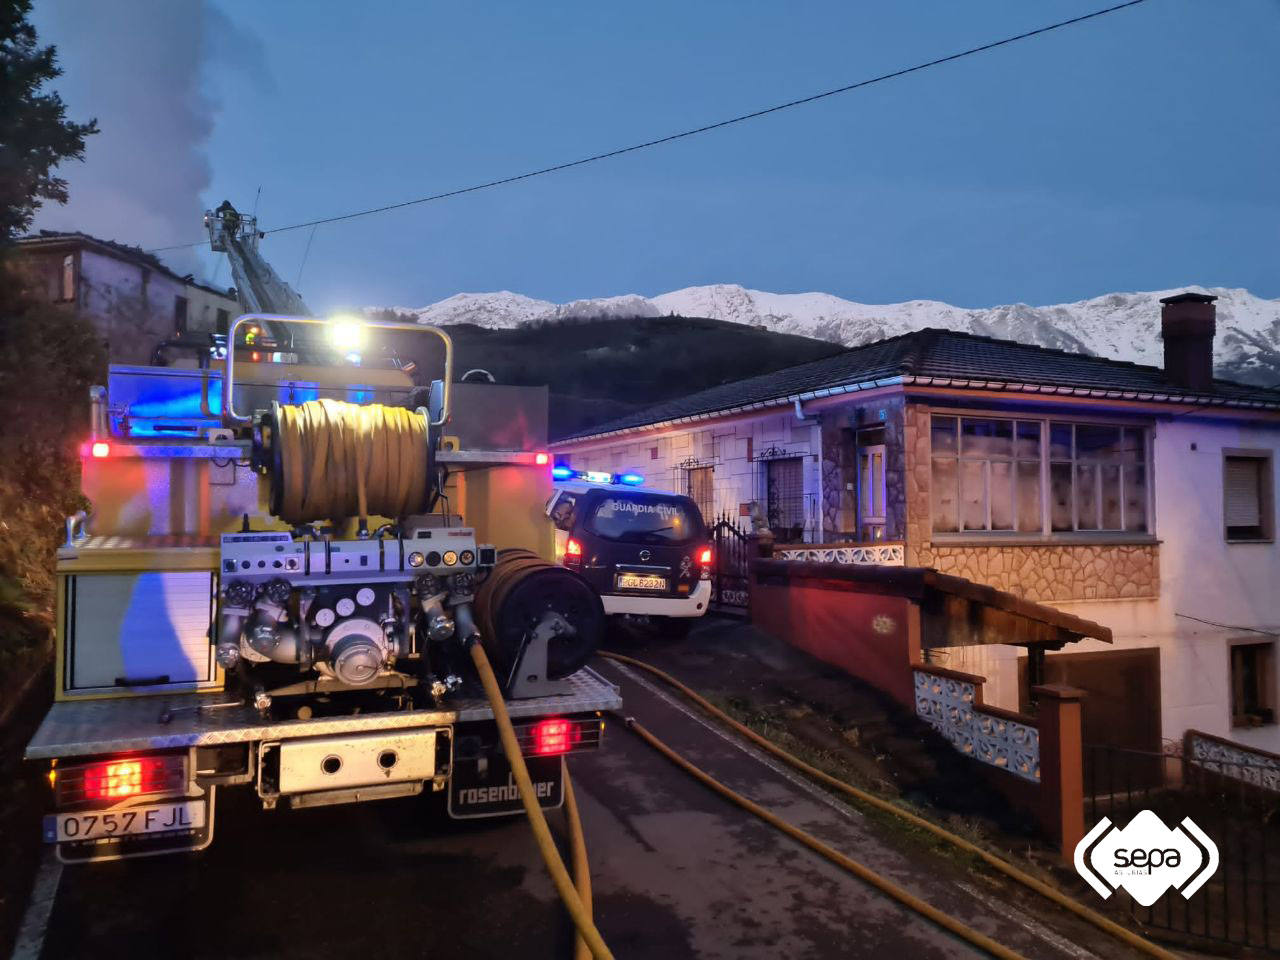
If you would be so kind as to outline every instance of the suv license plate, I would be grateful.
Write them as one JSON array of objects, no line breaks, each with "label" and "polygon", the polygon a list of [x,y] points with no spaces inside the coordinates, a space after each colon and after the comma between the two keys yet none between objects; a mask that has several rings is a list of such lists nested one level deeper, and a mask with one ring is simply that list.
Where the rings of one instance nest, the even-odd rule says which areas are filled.
[{"label": "suv license plate", "polygon": [[667,580],[664,576],[629,573],[619,573],[617,577],[616,588],[621,589],[656,591],[665,591],[667,587]]},{"label": "suv license plate", "polygon": [[206,801],[202,799],[163,802],[113,810],[80,812],[47,815],[44,819],[43,828],[45,843],[59,843],[101,839],[111,837],[203,829],[206,821]]}]

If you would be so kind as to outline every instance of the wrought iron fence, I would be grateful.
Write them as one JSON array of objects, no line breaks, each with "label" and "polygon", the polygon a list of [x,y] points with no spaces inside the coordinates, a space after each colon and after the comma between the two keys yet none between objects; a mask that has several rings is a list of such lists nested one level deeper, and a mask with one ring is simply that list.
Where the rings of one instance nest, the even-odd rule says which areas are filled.
[{"label": "wrought iron fence", "polygon": [[711,528],[714,552],[713,589],[710,610],[737,616],[746,616],[749,599],[749,570],[750,542],[738,519],[723,513]]},{"label": "wrought iron fence", "polygon": [[1188,816],[1218,847],[1220,862],[1217,872],[1188,900],[1173,888],[1148,908],[1130,899],[1132,917],[1144,925],[1210,941],[1270,949],[1280,946],[1280,815],[1280,795],[1236,775],[1230,775],[1191,755],[1151,752],[1099,745],[1085,747],[1086,819],[1091,827],[1105,816],[1121,827],[1142,810],[1151,810],[1172,828]]}]

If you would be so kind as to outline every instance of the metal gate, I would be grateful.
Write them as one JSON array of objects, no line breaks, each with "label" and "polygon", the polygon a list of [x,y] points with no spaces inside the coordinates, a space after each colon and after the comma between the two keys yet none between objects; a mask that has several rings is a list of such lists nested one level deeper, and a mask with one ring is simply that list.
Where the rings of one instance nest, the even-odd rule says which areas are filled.
[{"label": "metal gate", "polygon": [[746,616],[749,598],[749,554],[750,542],[745,531],[740,528],[737,521],[730,519],[727,514],[723,514],[711,527],[714,550],[713,590],[711,604],[711,611],[737,616]]},{"label": "metal gate", "polygon": [[1277,773],[1275,767],[1252,769],[1248,763],[1206,762],[1184,755],[1140,751],[1108,746],[1085,746],[1085,815],[1090,827],[1106,816],[1119,828],[1144,809],[1152,810],[1171,828],[1188,816],[1217,845],[1220,861],[1217,872],[1188,900],[1172,888],[1149,908],[1129,899],[1130,913],[1140,924],[1203,940],[1270,949],[1280,947],[1280,815],[1280,793],[1257,786],[1263,777]]}]

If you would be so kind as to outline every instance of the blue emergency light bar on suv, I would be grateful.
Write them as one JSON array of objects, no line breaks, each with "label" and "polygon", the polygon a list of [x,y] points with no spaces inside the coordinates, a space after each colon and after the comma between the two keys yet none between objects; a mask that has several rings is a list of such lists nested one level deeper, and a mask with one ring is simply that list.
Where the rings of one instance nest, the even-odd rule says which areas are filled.
[{"label": "blue emergency light bar on suv", "polygon": [[553,478],[559,480],[577,479],[592,483],[607,484],[622,484],[632,486],[638,486],[643,484],[645,479],[642,475],[635,473],[610,474],[602,471],[578,471],[563,465],[553,467],[552,474]]}]

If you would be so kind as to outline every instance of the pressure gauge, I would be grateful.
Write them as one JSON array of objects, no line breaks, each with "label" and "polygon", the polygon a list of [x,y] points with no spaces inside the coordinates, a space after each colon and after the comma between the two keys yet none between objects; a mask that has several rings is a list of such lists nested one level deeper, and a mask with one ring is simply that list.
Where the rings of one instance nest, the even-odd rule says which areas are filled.
[{"label": "pressure gauge", "polygon": [[323,628],[327,628],[335,622],[335,614],[333,610],[328,608],[320,608],[314,615],[314,620],[317,626]]},{"label": "pressure gauge", "polygon": [[359,589],[356,595],[356,602],[361,606],[369,606],[375,601],[375,592],[372,588],[366,587]]},{"label": "pressure gauge", "polygon": [[350,598],[342,598],[334,605],[339,616],[345,617],[349,616],[355,611],[355,602]]}]

